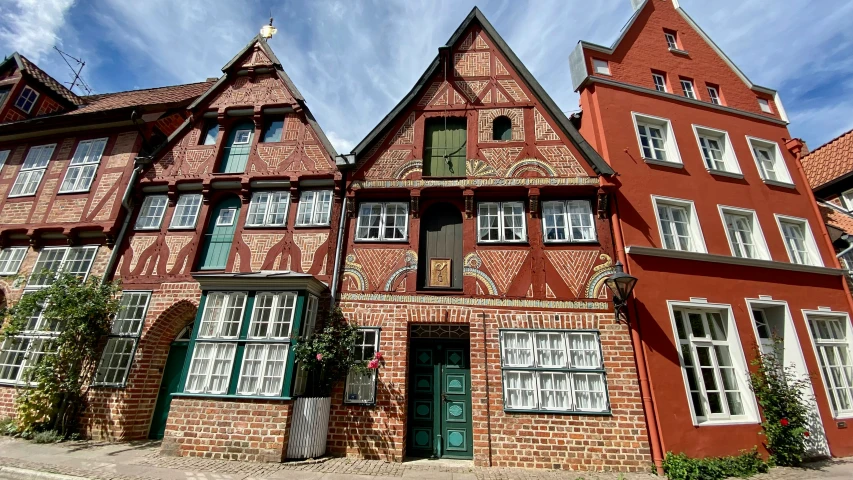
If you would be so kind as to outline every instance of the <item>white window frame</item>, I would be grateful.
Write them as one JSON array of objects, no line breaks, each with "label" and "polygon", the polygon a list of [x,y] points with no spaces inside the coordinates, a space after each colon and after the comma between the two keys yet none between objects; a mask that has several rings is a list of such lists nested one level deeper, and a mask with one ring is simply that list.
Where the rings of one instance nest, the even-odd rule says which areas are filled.
[{"label": "white window frame", "polygon": [[[154,194],[152,195],[147,195],[143,201],[133,230],[141,231],[148,230],[160,230],[163,218],[168,207],[168,197],[163,194]],[[152,215],[151,208],[163,208],[157,215]],[[148,225],[150,220],[156,220],[156,224]],[[162,205],[151,206],[156,201]]]},{"label": "white window frame", "polygon": [[[25,382],[23,378],[33,360],[37,361],[43,354],[49,354],[49,350],[44,347],[49,347],[50,341],[57,336],[58,332],[44,331],[40,331],[29,334],[18,335],[8,338],[0,344],[0,374],[3,370],[17,367],[17,372],[14,378],[0,378],[0,384],[9,385],[23,385],[25,384],[34,385],[36,382]],[[19,347],[11,351],[20,355],[20,358],[9,358],[10,352],[9,346],[15,342],[27,342],[23,350]]]},{"label": "white window frame", "polygon": [[[824,266],[824,264],[814,236],[813,232],[807,219],[779,214],[774,214],[775,218],[789,257],[790,262],[793,263],[817,266]],[[802,229],[804,246],[810,258],[810,262],[806,263],[795,261],[795,256],[790,247],[783,229],[783,223],[794,224],[799,225]]]},{"label": "white window frame", "polygon": [[51,283],[33,283],[34,279],[42,275],[37,272],[37,268],[43,256],[55,251],[63,251],[62,257],[52,262],[58,262],[56,270],[51,270],[54,274],[65,271],[69,261],[69,257],[71,252],[89,251],[93,252],[87,267],[84,272],[76,272],[82,274],[82,280],[86,281],[97,256],[98,245],[88,245],[90,246],[68,247],[46,247],[42,248],[29,276],[26,287],[28,289],[33,289],[47,287]]},{"label": "white window frame", "polygon": [[[250,144],[251,142],[253,130],[249,129],[240,129],[235,132],[234,136],[234,140],[231,145],[241,145]],[[240,139],[240,136],[245,134],[246,138],[244,140]]]},{"label": "white window frame", "polygon": [[[376,404],[376,388],[378,373],[375,369],[362,374],[352,370],[349,370],[346,380],[343,400],[343,404],[370,405]],[[380,341],[381,329],[377,327],[363,327],[358,329],[361,334],[361,343],[356,346],[362,349],[362,359],[361,360],[366,363],[373,359],[376,352],[380,352]],[[359,391],[363,386],[368,386],[369,395],[364,398],[359,398]],[[371,331],[374,335],[374,340],[373,344],[366,343],[366,339],[364,334]],[[366,354],[366,347],[372,347],[374,354],[373,356]]]},{"label": "white window frame", "polygon": [[[28,86],[24,86],[24,87],[18,97],[15,101],[15,107],[24,112],[28,114],[30,113],[37,102],[40,95],[37,91]],[[30,93],[35,95],[33,96],[28,95],[28,98],[24,100],[24,103],[31,102],[28,109],[27,107],[26,109],[19,105],[22,99],[24,99],[24,95]]]},{"label": "white window frame", "polygon": [[841,201],[843,208],[849,212],[853,210],[853,189],[848,189],[850,190],[845,191],[840,195]]},{"label": "white window frame", "polygon": [[656,73],[652,73],[653,81],[654,86],[655,84],[655,89],[660,92],[668,93],[668,91],[666,83],[666,79],[664,75]]},{"label": "white window frame", "polygon": [[[789,171],[784,157],[778,143],[772,141],[754,137],[746,136],[750,152],[754,160],[761,179],[767,184],[788,187],[794,187],[794,183]],[[756,154],[756,149],[762,149],[767,151],[773,155],[773,163],[774,175],[778,178],[774,179],[769,178],[760,160]]]},{"label": "white window frame", "polygon": [[[192,194],[183,194],[179,197],[173,212],[169,227],[170,230],[191,230],[196,228],[201,206],[203,201],[202,194],[190,193]],[[189,225],[181,225],[177,224],[177,220],[179,220],[186,216],[182,213],[185,209],[191,212],[192,221]]]},{"label": "white window frame", "polygon": [[593,68],[594,73],[604,75],[610,76],[611,73],[608,61],[596,58],[592,58],[592,62]]},{"label": "white window frame", "polygon": [[[217,291],[208,293],[205,299],[205,304],[201,319],[195,337],[199,340],[221,339],[219,340],[235,340],[239,338],[249,294],[247,291]],[[217,307],[219,311],[212,314],[211,299],[216,297],[222,297],[222,303]],[[236,322],[231,319],[225,319],[229,314],[233,316],[235,311],[240,313]],[[227,332],[229,325],[237,325],[233,335],[228,335]],[[211,332],[207,334],[205,328],[209,323]],[[237,299],[241,300],[236,303],[231,301]],[[216,315],[216,318],[210,318],[210,315]]]},{"label": "white window frame", "polygon": [[7,160],[10,153],[10,150],[0,150],[0,171],[5,165]]},{"label": "white window frame", "polygon": [[699,100],[696,94],[694,84],[692,80],[686,79],[679,79],[683,94],[684,98],[695,99]]},{"label": "white window frame", "polygon": [[[297,212],[296,226],[328,226],[330,223],[332,209],[334,201],[334,195],[332,190],[308,190],[300,193],[300,195]],[[322,211],[318,210],[318,205],[327,203],[321,197],[328,195],[328,211]]]},{"label": "white window frame", "polygon": [[[647,163],[669,166],[676,166],[682,168],[683,164],[674,133],[670,120],[665,118],[648,115],[636,112],[631,112],[634,129],[638,144],[640,157]],[[666,156],[665,160],[646,157],[639,128],[642,124],[648,130],[650,126],[660,129],[662,133],[664,146],[663,150]]]},{"label": "white window frame", "polygon": [[[39,187],[51,158],[55,150],[56,143],[35,146],[30,148],[13,185],[8,196],[9,198],[29,196],[35,195]],[[49,152],[45,158],[44,152]],[[34,182],[33,177],[38,177]],[[33,185],[32,189],[27,187]],[[17,193],[14,192],[18,189]]]},{"label": "white window frame", "polygon": [[[603,360],[600,332],[596,330],[532,329],[507,328],[499,330],[499,336],[502,382],[502,398],[505,412],[517,411],[535,413],[539,412],[590,413],[607,413],[611,409],[607,376]],[[507,397],[508,387],[508,376],[518,374],[531,375],[533,406],[516,407],[509,404]],[[523,349],[530,353],[522,356],[530,360],[527,362],[511,362],[507,353],[508,347],[505,341],[509,335],[528,338],[529,349]],[[550,353],[544,357],[554,359],[556,352],[561,360],[557,362],[543,362],[537,339],[541,335],[559,335],[562,345],[561,349],[545,348]],[[540,395],[543,390],[564,392],[568,403],[568,408],[544,406]],[[595,392],[602,396],[603,409],[579,407],[579,392]],[[542,375],[565,375],[567,390],[546,389],[541,380]],[[577,350],[572,348],[571,340],[573,336],[590,336],[595,339],[596,351],[584,349]],[[603,390],[592,391],[579,388],[577,378],[594,375],[600,378]],[[582,362],[575,363],[575,357],[588,359],[587,352],[593,352],[594,365],[587,365]]]},{"label": "white window frame", "polygon": [[[187,372],[187,377],[184,389],[188,393],[200,393],[220,395],[224,395],[228,392],[233,371],[233,364],[235,359],[238,343],[201,341],[194,344],[190,366]],[[220,389],[214,390],[212,386],[214,378],[212,374],[214,364],[218,361],[226,361],[226,367],[222,369],[227,376],[224,382],[224,388]],[[197,355],[201,348],[208,348],[212,348],[212,355],[209,357],[202,358]],[[201,388],[189,388],[195,377],[199,377],[202,381]],[[198,362],[203,360],[207,362],[204,368],[198,367]],[[218,357],[218,353],[224,353],[223,357]]]},{"label": "white window frame", "polygon": [[[289,291],[259,291],[254,293],[254,303],[247,335],[247,340],[284,340],[291,337],[294,322],[298,296],[297,292]],[[262,322],[259,320],[260,308],[269,308],[269,318],[262,323],[267,323],[267,335],[252,334]],[[273,326],[277,323],[287,325],[286,332],[282,335],[272,335]],[[258,299],[263,296],[271,296],[274,300],[269,307],[261,306]],[[289,314],[288,318],[281,317],[276,321],[277,314],[288,316],[288,310]]]},{"label": "white window frame", "polygon": [[[286,343],[274,343],[246,342],[244,348],[237,385],[236,395],[244,396],[281,397],[289,360],[290,344]],[[281,363],[281,375],[267,375],[271,364]],[[248,362],[259,362],[255,375],[249,375],[247,368]],[[260,359],[250,359],[248,353],[250,349],[259,349],[261,353]],[[271,357],[272,351],[283,350],[282,359],[278,360]],[[254,379],[255,384],[254,388],[248,388],[250,378]],[[265,384],[271,386],[266,388]],[[269,380],[269,384],[265,383]]]},{"label": "white window frame", "polygon": [[[526,213],[523,201],[511,201],[509,202],[478,202],[477,207],[477,243],[523,243],[527,241],[527,236]],[[498,234],[498,239],[493,240],[483,239],[481,233],[482,226],[481,221],[482,216],[481,209],[485,206],[497,206]],[[505,235],[505,215],[504,206],[521,207],[521,238],[517,239],[507,239]],[[595,225],[593,220],[593,230]],[[566,212],[567,217],[570,215]]]},{"label": "white window frame", "polygon": [[[543,243],[594,243],[598,241],[595,214],[593,210],[593,206],[591,200],[550,200],[541,202]],[[589,210],[588,218],[591,224],[592,238],[574,238],[573,231],[576,226],[572,223],[571,205],[585,203]],[[547,232],[548,227],[545,212],[545,207],[556,206],[562,205],[563,227],[564,239],[547,239]],[[579,228],[586,229],[585,225],[580,225]],[[555,222],[555,228],[559,228]]]},{"label": "white window frame", "polygon": [[[283,191],[261,191],[257,192],[253,192],[245,222],[245,226],[250,227],[282,227],[286,226],[289,212],[290,200],[290,196],[289,192]],[[283,221],[279,222],[272,221],[271,219],[280,214],[277,210],[284,203]],[[253,222],[255,216],[260,216],[263,220],[260,222]],[[266,196],[266,201],[262,203],[260,199]],[[273,200],[274,197],[278,197],[278,201]]]},{"label": "white window frame", "polygon": [[[355,241],[378,242],[408,242],[409,214],[409,207],[407,202],[360,202],[358,210],[357,221],[355,235]],[[387,209],[392,205],[403,208],[404,212],[403,238],[386,238]],[[367,236],[362,232],[363,224],[366,220],[362,208],[373,208],[377,206],[380,208],[379,217],[379,225],[369,228],[379,228],[378,237],[369,236],[369,229]],[[395,224],[393,228],[398,227]]]},{"label": "white window frame", "polygon": [[659,205],[671,206],[683,208],[687,210],[690,223],[688,226],[690,235],[691,248],[687,250],[675,249],[681,251],[689,251],[699,253],[707,253],[707,249],[696,209],[693,201],[684,199],[654,195],[652,195],[652,204],[659,233],[660,245],[660,249],[667,249],[663,227],[659,211]]},{"label": "white window frame", "polygon": [[[836,408],[839,404],[834,390],[831,386],[836,387],[835,380],[827,377],[824,370],[821,366],[825,361],[825,356],[820,347],[824,344],[832,344],[839,348],[846,346],[847,350],[848,359],[853,358],[853,326],[848,312],[840,312],[829,310],[808,310],[804,309],[802,311],[820,373],[822,381],[830,408],[835,419],[848,419],[853,418],[853,408],[847,409],[833,408],[832,400],[834,397]],[[828,317],[840,321],[845,328],[846,341],[842,340],[822,340],[818,341],[814,336],[812,329],[811,317]]]},{"label": "white window frame", "polygon": [[[129,372],[132,366],[141,333],[144,326],[150,304],[152,291],[129,291],[122,291],[121,306],[113,321],[113,325],[93,380],[93,386],[106,386],[125,387]],[[119,353],[118,349],[122,345],[131,345],[129,354]],[[113,371],[113,380],[109,381],[105,379],[109,376]],[[133,315],[128,315],[129,307],[133,308]],[[129,305],[132,300],[138,301]],[[118,376],[114,376],[117,371]],[[139,300],[143,301],[140,305]]]},{"label": "white window frame", "polygon": [[[730,137],[726,131],[700,125],[694,124],[692,126],[699,150],[705,167],[710,173],[739,178],[743,177],[742,171],[739,165]],[[718,142],[722,149],[722,161],[724,164],[724,169],[714,168],[708,164],[708,160],[705,156],[702,138],[709,138]]]},{"label": "white window frame", "polygon": [[710,103],[717,105],[722,105],[721,99],[719,95],[719,91],[717,87],[710,86],[706,86],[707,91],[709,96]]},{"label": "white window frame", "polygon": [[669,32],[664,32],[667,43],[669,49],[679,50],[676,35]]},{"label": "white window frame", "polygon": [[59,193],[71,193],[88,192],[95,178],[108,138],[104,137],[82,141],[78,143],[77,148],[66,171]]},{"label": "white window frame", "polygon": [[773,113],[771,105],[769,100],[762,98],[758,98],[757,100],[761,111],[765,113],[773,114],[771,113]]},{"label": "white window frame", "polygon": [[11,275],[15,275],[18,273],[21,264],[29,250],[29,247],[7,247],[0,250],[0,276]]},{"label": "white window frame", "polygon": [[[757,214],[754,210],[737,207],[722,205],[718,205],[718,207],[724,231],[732,256],[740,258],[763,260],[772,260]],[[727,225],[726,215],[746,216],[751,222],[751,238],[754,248],[756,257],[743,257],[736,254],[735,246],[732,241]]]},{"label": "white window frame", "polygon": [[[761,422],[758,413],[758,407],[755,396],[748,385],[748,363],[746,359],[731,305],[705,302],[690,301],[686,302],[669,300],[667,303],[673,336],[680,364],[686,401],[690,410],[694,426],[734,425],[739,424],[756,424]],[[710,414],[700,417],[694,409],[685,363],[682,352],[681,344],[685,341],[679,338],[675,315],[675,309],[690,311],[717,312],[721,314],[726,323],[726,341],[712,340],[708,337],[701,337],[695,341],[692,332],[687,332],[692,354],[696,352],[694,345],[699,342],[708,345],[716,345],[720,342],[727,344],[738,384],[738,389],[744,409],[744,415],[716,414]],[[697,381],[705,408],[707,408],[708,401],[701,373],[697,372]],[[721,375],[717,375],[718,388],[724,388],[722,382]],[[694,368],[698,370],[698,363],[694,354],[692,362]],[[728,410],[728,404],[726,400],[724,409]],[[724,389],[720,394],[725,397]]]}]

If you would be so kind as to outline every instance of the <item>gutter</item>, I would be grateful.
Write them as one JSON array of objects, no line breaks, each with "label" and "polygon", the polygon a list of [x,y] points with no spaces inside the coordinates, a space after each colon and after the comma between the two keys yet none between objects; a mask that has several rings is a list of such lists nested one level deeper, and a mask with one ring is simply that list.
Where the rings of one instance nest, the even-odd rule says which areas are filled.
[{"label": "gutter", "polygon": [[[338,291],[339,274],[341,258],[343,248],[342,244],[347,206],[348,199],[346,195],[346,188],[342,189],[343,194],[343,198],[338,227],[335,257],[330,290],[330,308],[334,308]],[[342,171],[342,185],[346,185],[347,171]]]},{"label": "gutter", "polygon": [[133,205],[130,202],[131,193],[134,187],[139,175],[143,171],[143,167],[152,161],[154,157],[137,157],[135,161],[135,166],[132,172],[122,199],[121,205],[126,211],[126,215],[115,241],[114,246],[104,271],[104,275],[100,284],[104,284],[108,279],[114,276],[113,270],[124,238],[132,216]]}]

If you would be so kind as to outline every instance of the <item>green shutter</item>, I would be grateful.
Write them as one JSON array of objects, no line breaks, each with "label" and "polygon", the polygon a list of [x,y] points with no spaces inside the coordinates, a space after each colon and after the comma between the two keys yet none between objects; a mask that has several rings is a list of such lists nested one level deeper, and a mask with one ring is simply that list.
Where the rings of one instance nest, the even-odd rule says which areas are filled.
[{"label": "green shutter", "polygon": [[[234,195],[223,200],[214,208],[209,220],[203,243],[199,267],[200,270],[220,270],[225,269],[230,252],[234,235],[237,225],[241,203],[240,199]],[[231,215],[225,210],[234,209],[233,218],[230,225],[216,225],[221,215]]]},{"label": "green shutter", "polygon": [[466,177],[466,144],[467,137],[466,118],[436,118],[427,120],[425,130],[424,165],[424,175],[440,177]]},{"label": "green shutter", "polygon": [[[226,145],[224,148],[223,158],[218,173],[244,173],[246,168],[255,128],[253,122],[241,122],[234,125],[229,133]],[[247,143],[234,144],[237,133],[248,129],[251,132]]]}]

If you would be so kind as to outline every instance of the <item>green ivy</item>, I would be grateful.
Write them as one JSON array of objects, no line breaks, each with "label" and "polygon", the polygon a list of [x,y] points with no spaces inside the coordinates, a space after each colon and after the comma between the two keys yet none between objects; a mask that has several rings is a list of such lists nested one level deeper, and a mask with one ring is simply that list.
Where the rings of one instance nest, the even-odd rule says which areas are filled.
[{"label": "green ivy", "polygon": [[102,338],[110,332],[113,317],[118,310],[120,289],[117,283],[101,283],[99,278],[91,277],[85,282],[75,275],[65,273],[56,276],[49,287],[23,295],[17,303],[2,312],[4,328],[0,334],[0,339],[5,340],[26,331],[28,322],[42,310],[43,325],[50,325],[49,331],[59,332],[49,342],[46,353],[38,358],[28,358],[28,366],[15,397],[17,431],[28,437],[34,433],[52,430],[64,438],[75,432],[78,420],[84,410],[86,393],[100,358]]},{"label": "green ivy", "polygon": [[[808,409],[803,393],[808,384],[806,380],[800,379],[792,367],[784,367],[775,354],[765,354],[759,351],[757,357],[752,363],[758,370],[750,374],[752,388],[763,411],[762,432],[766,439],[766,448],[770,453],[772,463],[781,466],[799,466],[803,459],[806,449],[805,439],[808,434]],[[781,348],[775,348],[775,352],[781,352]],[[776,346],[781,347],[778,340]]]},{"label": "green ivy", "polygon": [[755,449],[748,451],[741,451],[741,455],[724,457],[713,457],[697,459],[688,457],[685,453],[674,454],[668,451],[663,462],[664,473],[669,480],[720,480],[732,477],[744,478],[769,471],[769,467]]},{"label": "green ivy", "polygon": [[360,337],[357,324],[346,321],[340,308],[333,308],[324,323],[324,328],[307,339],[300,339],[294,348],[296,363],[303,369],[311,372],[313,394],[322,397],[330,396],[335,384],[340,381],[345,379],[350,370],[364,371],[366,367],[361,358],[356,358],[355,345]]}]

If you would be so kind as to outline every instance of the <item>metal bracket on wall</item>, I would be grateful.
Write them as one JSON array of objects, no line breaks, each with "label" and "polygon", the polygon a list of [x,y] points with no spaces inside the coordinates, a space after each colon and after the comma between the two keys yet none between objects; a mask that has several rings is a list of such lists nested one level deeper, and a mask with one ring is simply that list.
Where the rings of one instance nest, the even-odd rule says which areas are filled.
[{"label": "metal bracket on wall", "polygon": [[466,189],[463,193],[464,198],[465,210],[467,218],[473,218],[474,204],[474,191],[471,189]]},{"label": "metal bracket on wall", "polygon": [[599,189],[597,197],[597,213],[599,219],[606,219],[607,216],[609,197],[607,193],[600,189]]}]

